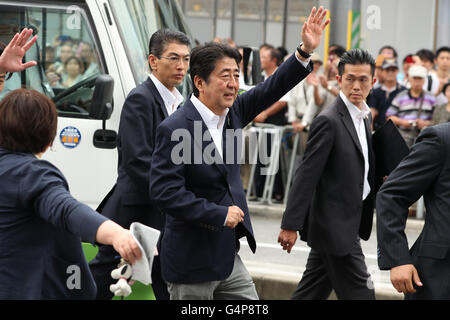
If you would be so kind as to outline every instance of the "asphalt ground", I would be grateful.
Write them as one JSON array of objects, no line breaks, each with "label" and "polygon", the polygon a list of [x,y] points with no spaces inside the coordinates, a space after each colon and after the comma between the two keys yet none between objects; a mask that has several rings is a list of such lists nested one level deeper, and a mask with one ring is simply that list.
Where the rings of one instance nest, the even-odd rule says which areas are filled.
[{"label": "asphalt ground", "polygon": [[[245,239],[241,241],[240,255],[253,278],[260,298],[264,300],[288,300],[300,281],[310,249],[305,242],[298,239],[290,254],[283,250],[277,241],[284,205],[278,204],[264,205],[248,202],[255,236],[257,243],[257,251],[254,255],[249,248]],[[390,281],[389,271],[380,271],[377,264],[376,221],[374,217],[373,230],[370,239],[361,243],[366,262],[367,268],[373,282],[377,300],[398,300],[404,298],[403,294],[398,293],[392,285]],[[406,233],[410,247],[423,229],[423,220],[418,220],[410,217],[407,222]],[[329,299],[336,299],[334,292]]]}]

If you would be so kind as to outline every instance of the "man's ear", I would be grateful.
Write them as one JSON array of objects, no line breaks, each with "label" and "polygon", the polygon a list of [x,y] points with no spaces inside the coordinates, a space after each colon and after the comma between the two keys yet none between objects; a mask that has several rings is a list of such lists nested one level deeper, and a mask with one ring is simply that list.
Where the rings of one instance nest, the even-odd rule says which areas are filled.
[{"label": "man's ear", "polygon": [[197,75],[195,75],[194,78],[194,85],[201,94],[204,90],[205,83],[206,83],[204,79],[203,79]]},{"label": "man's ear", "polygon": [[337,79],[340,88],[341,88],[342,80],[342,75],[341,77],[338,73],[336,76],[336,81]]},{"label": "man's ear", "polygon": [[158,58],[152,54],[150,54],[148,58],[149,65],[152,71],[157,70],[157,60]]}]

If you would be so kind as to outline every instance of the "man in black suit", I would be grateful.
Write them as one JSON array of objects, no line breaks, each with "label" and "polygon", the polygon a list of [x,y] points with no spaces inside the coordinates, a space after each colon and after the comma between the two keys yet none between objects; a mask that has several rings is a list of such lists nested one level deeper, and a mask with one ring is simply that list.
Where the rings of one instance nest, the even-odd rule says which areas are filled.
[{"label": "man in black suit", "polygon": [[[115,186],[103,202],[102,214],[126,228],[133,222],[139,222],[161,231],[164,225],[164,217],[159,210],[150,199],[149,186],[150,171],[152,164],[152,155],[155,144],[156,128],[160,123],[177,109],[183,98],[176,88],[183,80],[188,68],[190,57],[190,42],[186,35],[181,32],[163,29],[152,34],[149,45],[149,63],[152,73],[147,80],[131,91],[124,104],[121,115],[118,136],[118,178]],[[97,299],[109,299],[113,296],[109,289],[109,285],[114,281],[109,274],[115,268],[120,258],[111,246],[101,246],[96,258],[89,264],[93,273],[98,287]],[[166,285],[161,276],[159,256],[155,256],[152,271],[152,287],[157,300],[165,300],[169,298]]]},{"label": "man in black suit", "polygon": [[367,51],[352,49],[341,57],[338,67],[339,74],[337,77],[341,90],[339,95],[333,103],[318,115],[312,123],[302,164],[296,171],[281,225],[278,241],[289,254],[296,241],[298,230],[302,240],[306,241],[311,248],[305,271],[292,299],[327,299],[333,288],[339,299],[375,299],[360,243],[360,238],[367,240],[371,234],[374,202],[374,157],[371,145],[370,110],[365,101],[375,81],[374,77],[375,61]]},{"label": "man in black suit", "polygon": [[[450,299],[450,283],[448,279],[450,268],[450,259],[448,254],[450,247],[450,122],[426,128],[420,133],[416,142],[412,147],[410,152],[390,175],[380,189],[376,199],[378,250],[378,263],[381,270],[390,270],[391,282],[398,292],[404,292],[406,299]],[[422,196],[424,196],[426,211],[426,218],[423,230],[410,250],[408,248],[408,242],[404,231],[408,214],[408,208]]]},{"label": "man in black suit", "polygon": [[161,259],[163,278],[167,281],[171,299],[179,300],[192,299],[258,299],[254,284],[238,254],[240,238],[245,237],[252,251],[257,249],[240,175],[238,150],[242,150],[238,133],[258,114],[270,106],[309,74],[313,67],[308,58],[312,51],[319,45],[322,33],[329,20],[324,21],[327,12],[322,8],[314,9],[302,29],[302,43],[295,54],[285,61],[271,77],[239,96],[239,65],[241,57],[238,51],[226,45],[210,43],[193,49],[190,71],[195,88],[194,93],[184,105],[158,127],[150,180],[151,196],[166,215],[166,223],[161,239]]}]

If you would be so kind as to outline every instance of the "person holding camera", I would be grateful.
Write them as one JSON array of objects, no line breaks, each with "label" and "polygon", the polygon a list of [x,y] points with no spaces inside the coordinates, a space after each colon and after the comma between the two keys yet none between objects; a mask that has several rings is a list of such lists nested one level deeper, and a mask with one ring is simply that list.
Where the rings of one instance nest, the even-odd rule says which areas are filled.
[{"label": "person holding camera", "polygon": [[420,131],[431,124],[432,114],[436,104],[436,97],[430,92],[423,90],[423,85],[427,75],[427,71],[423,66],[415,65],[409,69],[408,75],[410,84],[410,88],[401,92],[395,97],[386,113],[386,118],[392,120],[397,126],[408,147],[411,147],[414,143]]}]

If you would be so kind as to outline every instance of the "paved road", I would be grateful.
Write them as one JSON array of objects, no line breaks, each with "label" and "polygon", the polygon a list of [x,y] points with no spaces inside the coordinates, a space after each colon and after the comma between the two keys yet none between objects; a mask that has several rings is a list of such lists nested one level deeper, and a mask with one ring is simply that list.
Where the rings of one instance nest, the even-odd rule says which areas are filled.
[{"label": "paved road", "polygon": [[[266,208],[249,204],[255,236],[257,243],[257,251],[254,255],[249,248],[246,241],[241,239],[241,246],[240,255],[250,270],[275,275],[300,279],[302,273],[304,269],[308,255],[310,249],[305,242],[298,240],[290,254],[282,250],[280,245],[277,242],[283,207],[271,205],[270,210]],[[375,288],[392,288],[389,278],[389,271],[379,271],[377,264],[377,255],[376,232],[374,227],[371,237],[368,241],[360,241],[366,258],[366,264],[375,284]],[[421,223],[417,221],[408,222],[407,236],[410,246],[417,238],[421,229]]]}]

